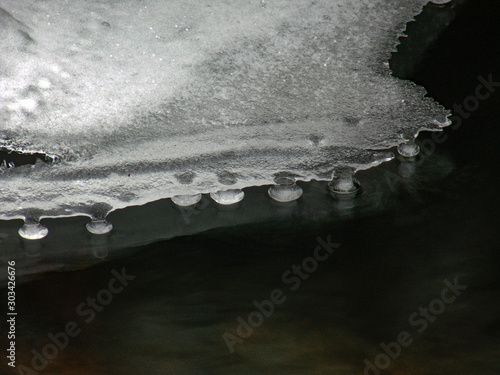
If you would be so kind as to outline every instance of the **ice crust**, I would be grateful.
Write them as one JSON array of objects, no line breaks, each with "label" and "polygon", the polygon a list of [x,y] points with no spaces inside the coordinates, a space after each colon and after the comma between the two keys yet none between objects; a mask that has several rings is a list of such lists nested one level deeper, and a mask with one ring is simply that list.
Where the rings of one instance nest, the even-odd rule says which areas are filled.
[{"label": "ice crust", "polygon": [[35,208],[39,216],[70,216],[89,213],[94,204],[104,202],[113,210],[178,195],[204,193],[273,183],[275,175],[294,175],[300,180],[329,179],[333,169],[345,165],[364,170],[389,158],[385,150],[424,130],[438,130],[449,113],[428,96],[423,88],[391,76],[387,62],[408,22],[420,12],[426,0],[227,1],[66,1],[2,0],[0,16],[0,147],[8,150],[45,153],[59,162],[12,168],[0,172],[0,219],[22,217]]}]

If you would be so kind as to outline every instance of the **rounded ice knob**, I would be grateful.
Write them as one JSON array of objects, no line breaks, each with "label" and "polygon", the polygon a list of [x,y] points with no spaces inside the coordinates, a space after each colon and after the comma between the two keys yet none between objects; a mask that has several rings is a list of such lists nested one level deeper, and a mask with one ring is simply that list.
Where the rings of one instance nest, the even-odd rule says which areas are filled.
[{"label": "rounded ice knob", "polygon": [[450,0],[430,0],[431,3],[438,5],[443,5],[448,3],[452,1]]},{"label": "rounded ice knob", "polygon": [[210,197],[217,203],[223,205],[229,205],[237,203],[243,200],[244,196],[244,192],[240,189],[228,189],[230,190],[218,191],[214,193],[210,193]]},{"label": "rounded ice knob", "polygon": [[420,147],[416,144],[414,140],[411,140],[398,146],[397,150],[398,152],[401,156],[409,158],[414,157],[418,155],[420,151]]},{"label": "rounded ice knob", "polygon": [[103,219],[92,219],[92,221],[86,224],[86,229],[92,234],[100,235],[107,234],[111,232],[113,228],[113,225],[107,221]]},{"label": "rounded ice knob", "polygon": [[342,169],[335,172],[334,176],[332,180],[328,185],[329,190],[333,195],[338,196],[353,196],[359,193],[361,186],[359,182],[353,176],[354,172],[349,169]]},{"label": "rounded ice knob", "polygon": [[183,207],[185,207],[197,204],[201,199],[202,198],[202,194],[196,194],[194,195],[178,195],[171,197],[172,202],[177,205]]},{"label": "rounded ice knob", "polygon": [[45,238],[49,232],[47,228],[39,223],[40,222],[33,222],[29,223],[25,223],[18,231],[18,234],[23,238],[29,240],[39,240]]},{"label": "rounded ice knob", "polygon": [[302,196],[303,192],[302,188],[296,185],[295,179],[291,177],[278,177],[274,179],[275,185],[270,187],[268,190],[268,195],[276,201],[281,202],[290,202],[298,199]]}]

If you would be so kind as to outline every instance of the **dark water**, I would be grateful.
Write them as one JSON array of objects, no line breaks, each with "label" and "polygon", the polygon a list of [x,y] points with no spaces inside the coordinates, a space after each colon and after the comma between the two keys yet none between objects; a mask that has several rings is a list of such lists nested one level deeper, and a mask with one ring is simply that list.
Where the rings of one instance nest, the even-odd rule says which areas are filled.
[{"label": "dark water", "polygon": [[[379,374],[421,374],[484,375],[500,373],[500,264],[499,207],[499,86],[466,118],[454,111],[461,124],[445,131],[446,141],[428,134],[418,137],[424,154],[413,163],[396,160],[358,176],[365,186],[365,194],[354,201],[327,201],[323,214],[294,208],[294,214],[257,223],[223,228],[127,250],[131,255],[113,259],[79,271],[41,274],[17,287],[16,364],[32,368],[33,350],[54,358],[46,363],[35,360],[45,374]],[[399,56],[398,75],[408,77],[425,86],[431,95],[449,108],[474,95],[480,76],[500,82],[499,24],[500,6],[495,1],[476,1],[452,8],[433,8],[426,11],[450,22],[437,39],[422,38],[422,26],[434,27],[432,22],[420,20]],[[426,49],[415,62],[404,68],[404,53],[411,53],[424,43]],[[323,192],[324,184],[304,185],[307,199]],[[55,334],[64,349],[52,347],[48,334]],[[109,284],[124,270],[131,279]],[[264,303],[265,315],[253,304],[272,299],[277,303]],[[3,364],[0,373],[35,373],[11,371]],[[73,337],[61,334],[68,325]],[[322,246],[320,240],[340,245]],[[314,254],[324,260],[313,262]],[[93,308],[90,298],[98,298]],[[231,219],[232,212],[221,213]]]}]

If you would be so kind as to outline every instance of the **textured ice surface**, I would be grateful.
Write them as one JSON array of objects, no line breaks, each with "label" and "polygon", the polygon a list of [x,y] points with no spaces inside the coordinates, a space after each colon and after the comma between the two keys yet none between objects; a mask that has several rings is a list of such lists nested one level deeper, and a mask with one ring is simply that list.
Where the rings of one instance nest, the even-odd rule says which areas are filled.
[{"label": "textured ice surface", "polygon": [[343,165],[366,169],[387,157],[381,150],[397,145],[420,130],[438,129],[437,121],[444,122],[447,112],[415,84],[391,77],[387,61],[407,23],[420,12],[426,0],[227,1],[66,1],[2,0],[0,14],[0,147],[16,151],[44,153],[60,160],[59,164],[12,167],[0,174],[0,218],[20,217],[33,208],[42,216],[65,216],[89,212],[89,207],[103,201],[114,209],[178,195],[203,193],[272,183],[275,176],[284,171],[300,180],[329,179],[334,168]]}]

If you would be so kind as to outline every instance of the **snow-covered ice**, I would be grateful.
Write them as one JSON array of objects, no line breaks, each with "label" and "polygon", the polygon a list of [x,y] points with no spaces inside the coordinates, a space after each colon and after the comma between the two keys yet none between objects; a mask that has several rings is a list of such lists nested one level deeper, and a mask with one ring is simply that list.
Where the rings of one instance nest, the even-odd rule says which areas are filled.
[{"label": "snow-covered ice", "polygon": [[0,147],[13,151],[42,153],[59,160],[55,163],[5,169],[0,175],[0,219],[22,217],[35,208],[38,216],[70,216],[89,213],[90,207],[102,202],[115,209],[179,195],[191,195],[272,183],[277,175],[293,175],[297,180],[330,179],[332,171],[341,165],[363,170],[388,158],[383,150],[400,144],[422,130],[436,130],[445,123],[448,112],[432,99],[425,97],[425,90],[410,82],[391,77],[387,62],[408,22],[422,10],[425,0],[359,0],[193,1],[170,0],[112,1],[2,0],[0,14]]}]

